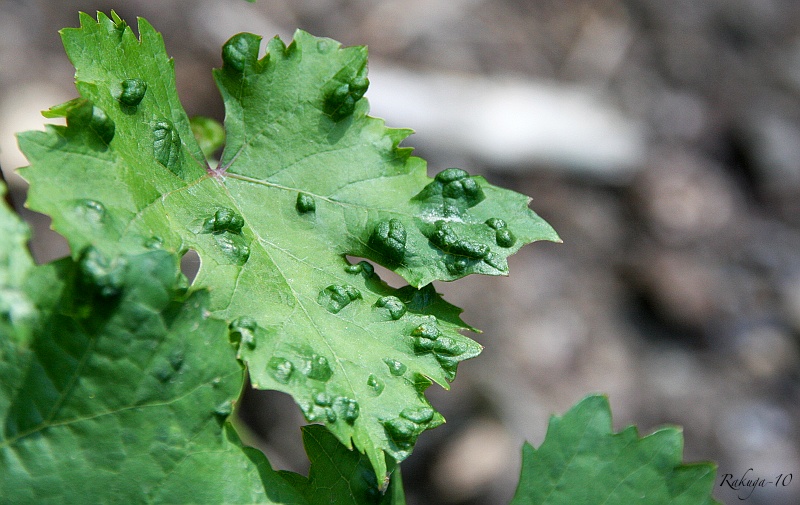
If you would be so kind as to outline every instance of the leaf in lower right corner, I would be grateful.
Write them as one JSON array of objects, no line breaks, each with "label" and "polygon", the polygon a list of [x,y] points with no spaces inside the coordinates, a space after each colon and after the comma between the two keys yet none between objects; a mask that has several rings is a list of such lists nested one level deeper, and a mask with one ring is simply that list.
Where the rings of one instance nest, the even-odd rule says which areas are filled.
[{"label": "leaf in lower right corner", "polygon": [[580,402],[563,416],[551,418],[546,438],[537,450],[527,443],[523,446],[523,460],[520,481],[511,505],[592,505],[597,504],[616,505],[712,505],[717,504],[711,496],[716,474],[716,466],[712,463],[682,464],[683,439],[680,428],[670,427],[664,428],[640,439],[636,427],[631,426],[618,433],[612,433],[610,406],[605,396],[590,396]]}]

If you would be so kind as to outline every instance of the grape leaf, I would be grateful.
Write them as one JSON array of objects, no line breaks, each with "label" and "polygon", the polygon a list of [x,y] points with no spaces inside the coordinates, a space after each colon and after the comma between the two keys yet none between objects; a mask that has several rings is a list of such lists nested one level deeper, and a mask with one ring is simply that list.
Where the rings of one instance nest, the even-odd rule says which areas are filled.
[{"label": "grape leaf", "polygon": [[19,220],[5,205],[3,198],[6,192],[4,184],[0,183],[0,237],[4,237],[0,242],[0,332],[11,333],[11,328],[16,327],[21,328],[15,332],[17,340],[24,341],[28,339],[29,334],[25,329],[27,320],[32,316],[33,308],[22,291],[22,285],[26,276],[33,265],[32,259],[28,253],[25,245],[29,237],[28,229]]},{"label": "grape leaf", "polygon": [[[231,425],[225,421],[243,384],[243,372],[226,337],[230,334],[225,322],[208,317],[206,292],[185,295],[185,282],[178,276],[176,259],[162,250],[108,261],[92,249],[85,252],[78,263],[68,259],[35,269],[23,245],[28,230],[0,202],[0,230],[10,232],[0,246],[0,287],[6,289],[13,284],[30,309],[25,319],[9,326],[6,311],[0,326],[0,493],[8,503],[253,503],[297,505],[332,503],[403,505],[402,486],[396,475],[386,495],[381,493],[372,468],[362,454],[348,450],[321,427],[306,428],[304,435],[312,466],[311,477],[273,471],[261,451],[243,447]],[[15,337],[20,330],[31,335],[30,341]]]},{"label": "grape leaf", "polygon": [[[53,216],[53,224],[77,252],[90,243],[109,256],[155,246],[178,252],[195,249],[203,262],[194,284],[211,289],[210,309],[217,316],[231,321],[254,386],[291,393],[309,421],[324,422],[340,441],[367,454],[378,475],[386,474],[385,454],[398,461],[408,456],[420,432],[443,423],[423,394],[432,381],[448,388],[459,361],[478,355],[481,346],[458,332],[470,328],[459,319],[460,310],[444,302],[429,283],[435,279],[452,280],[471,273],[506,274],[506,257],[531,240],[559,240],[552,228],[528,208],[528,197],[495,187],[458,169],[445,169],[434,179],[427,178],[425,163],[398,145],[411,131],[386,128],[381,120],[366,116],[366,52],[298,31],[288,48],[277,37],[269,42],[267,55],[259,59],[260,37],[250,34],[237,34],[222,47],[223,67],[213,73],[226,105],[226,145],[218,167],[208,167],[176,95],[173,70],[159,34],[144,20],[139,21],[139,38],[114,14],[81,17],[81,28],[61,31],[65,47],[77,70],[75,83],[82,97],[49,110],[47,115],[67,117],[67,126],[22,134],[18,142],[32,165],[22,173],[31,183],[29,206]],[[378,278],[369,262],[350,263],[346,255],[370,259],[400,273],[412,285],[394,290]]]},{"label": "grape leaf", "polygon": [[536,449],[526,443],[523,448],[523,460],[520,481],[511,505],[581,505],[608,504],[685,505],[716,504],[711,495],[717,467],[711,463],[681,464],[683,441],[680,429],[672,427],[663,428],[641,439],[633,425],[617,433],[612,433],[611,414],[607,398],[603,396],[591,396],[584,399],[561,417],[552,417],[544,442]]},{"label": "grape leaf", "polygon": [[227,341],[228,327],[223,321],[208,318],[206,293],[196,292],[184,299],[176,260],[163,250],[108,261],[91,249],[77,263],[69,259],[33,269],[26,281],[27,298],[35,305],[37,316],[30,324],[31,340],[17,344],[14,332],[20,326],[0,329],[0,351],[3,356],[0,376],[0,491],[8,503],[182,503],[291,503],[296,493],[270,468],[262,454],[250,449],[244,451],[231,427],[222,427],[242,386],[244,373]]}]

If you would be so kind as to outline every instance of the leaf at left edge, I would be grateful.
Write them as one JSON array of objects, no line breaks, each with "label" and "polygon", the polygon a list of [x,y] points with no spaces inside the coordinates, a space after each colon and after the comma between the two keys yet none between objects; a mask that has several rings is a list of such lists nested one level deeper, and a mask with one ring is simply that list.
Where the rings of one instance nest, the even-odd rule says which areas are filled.
[{"label": "leaf at left edge", "polygon": [[[259,503],[302,504],[299,498],[269,466],[264,455],[244,449],[226,419],[243,384],[243,370],[227,340],[226,323],[208,317],[206,293],[196,292],[184,298],[175,259],[164,252],[152,252],[113,263],[122,269],[113,283],[95,282],[105,274],[97,268],[98,257],[87,255],[80,265],[69,259],[34,268],[25,282],[25,295],[37,312],[28,325],[30,340],[20,342],[15,335],[21,325],[10,328],[0,325],[0,352],[3,356],[0,379],[0,488],[9,503],[176,503],[188,500],[197,503]],[[111,285],[119,292],[100,294]]]}]

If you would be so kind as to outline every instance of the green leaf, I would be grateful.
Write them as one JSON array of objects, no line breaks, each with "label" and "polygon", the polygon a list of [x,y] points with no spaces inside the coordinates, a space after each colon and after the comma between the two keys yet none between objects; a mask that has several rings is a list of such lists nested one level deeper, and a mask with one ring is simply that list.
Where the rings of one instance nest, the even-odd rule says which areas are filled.
[{"label": "green leaf", "polygon": [[[381,120],[367,117],[366,49],[348,47],[298,31],[288,48],[277,38],[269,42],[267,55],[258,60],[261,38],[251,34],[238,34],[223,46],[223,67],[213,73],[225,101],[227,142],[219,167],[208,167],[176,95],[173,70],[159,34],[143,19],[139,24],[140,40],[117,16],[98,15],[98,22],[83,14],[80,28],[62,31],[65,47],[76,68],[76,84],[82,101],[54,111],[67,116],[68,125],[19,135],[20,145],[33,166],[22,173],[31,183],[29,206],[53,216],[53,227],[67,238],[75,252],[91,244],[110,256],[154,246],[177,252],[196,249],[203,263],[194,284],[211,289],[210,309],[217,316],[232,321],[241,343],[238,356],[247,363],[254,386],[292,393],[309,421],[324,422],[340,441],[367,454],[379,476],[387,472],[384,453],[398,461],[408,456],[419,433],[444,421],[423,395],[433,381],[447,388],[460,361],[478,355],[481,346],[458,332],[469,327],[458,318],[459,310],[440,299],[428,282],[437,279],[452,280],[471,273],[506,274],[506,257],[531,240],[558,240],[552,229],[528,208],[528,197],[492,186],[457,169],[446,169],[434,179],[427,178],[425,162],[398,145],[411,131],[386,128]],[[381,282],[368,262],[351,264],[346,255],[371,259],[399,273],[413,285],[396,290]],[[145,94],[123,99],[130,79],[146,82]]]},{"label": "green leaf", "polygon": [[186,296],[175,258],[162,251],[107,260],[93,250],[87,250],[78,263],[68,259],[32,270],[24,288],[36,307],[36,319],[29,321],[31,340],[17,343],[13,329],[0,328],[0,489],[7,503],[201,503],[300,503],[298,496],[269,466],[261,452],[243,448],[229,424],[222,428],[243,383],[243,369],[234,359],[225,322],[207,317],[207,293],[196,292]]},{"label": "green leaf", "polygon": [[[342,505],[372,504],[377,505],[406,505],[398,466],[392,473],[391,482],[379,483],[375,480],[375,475],[368,459],[356,451],[347,450],[333,435],[322,427],[317,425],[310,425],[303,428],[303,440],[306,451],[311,461],[310,473],[308,478],[287,472],[282,472],[283,477],[303,494],[309,505],[323,505],[331,503],[331,496],[336,497],[335,503]],[[388,489],[383,494],[378,490],[388,485]]]},{"label": "green leaf", "polygon": [[[228,329],[224,322],[208,317],[206,292],[198,292],[185,296],[174,258],[160,251],[108,260],[89,249],[78,264],[68,259],[29,271],[25,286],[36,306],[35,318],[26,319],[34,338],[18,344],[13,334],[19,327],[0,326],[0,489],[9,503],[266,503],[302,505],[333,503],[404,505],[398,469],[384,495],[365,456],[344,447],[321,426],[304,427],[304,440],[313,465],[309,478],[287,472],[274,472],[260,450],[244,448],[230,424],[225,422],[244,380],[227,339]],[[6,208],[0,208],[0,230],[13,223],[20,238],[26,236],[25,227]],[[28,264],[21,243],[1,250],[5,256],[16,252]],[[0,264],[0,278],[7,278],[10,270],[6,263]]]},{"label": "green leaf", "polygon": [[[3,198],[6,192],[6,186],[0,182],[0,237],[4,237],[0,242],[0,332],[10,333],[12,327],[18,326],[23,329],[27,321],[33,313],[33,308],[21,289],[25,278],[34,264],[26,248],[26,244],[29,238],[28,229],[6,205]],[[27,333],[21,329],[15,333],[20,340],[27,340]]]},{"label": "green leaf", "polygon": [[715,482],[716,466],[711,463],[682,464],[683,439],[680,429],[672,427],[663,428],[644,438],[639,438],[636,428],[631,426],[618,433],[612,433],[610,406],[605,396],[589,396],[561,417],[552,417],[545,440],[538,450],[526,443],[523,448],[523,460],[520,481],[511,505],[590,505],[601,504],[686,505],[715,504],[711,492]]}]

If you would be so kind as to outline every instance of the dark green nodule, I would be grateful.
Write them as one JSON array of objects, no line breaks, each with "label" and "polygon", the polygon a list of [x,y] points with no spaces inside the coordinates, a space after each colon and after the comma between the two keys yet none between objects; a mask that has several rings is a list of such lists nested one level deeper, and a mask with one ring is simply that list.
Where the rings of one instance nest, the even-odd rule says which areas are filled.
[{"label": "dark green nodule", "polygon": [[391,375],[396,376],[400,376],[404,374],[407,370],[407,366],[401,362],[397,360],[390,358],[385,358],[383,361],[387,366]]},{"label": "dark green nodule", "polygon": [[468,172],[461,169],[455,168],[448,168],[440,172],[435,176],[435,180],[443,184],[446,184],[450,182],[457,181],[467,178],[469,176]]},{"label": "dark green nodule", "polygon": [[324,96],[323,110],[327,114],[335,121],[337,122],[352,114],[355,109],[356,102],[363,97],[369,86],[369,80],[364,76],[357,76],[349,83],[344,83],[330,91]]},{"label": "dark green nodule", "polygon": [[457,356],[463,354],[467,349],[466,345],[450,337],[443,337],[434,342],[433,351],[437,354],[448,356]]},{"label": "dark green nodule", "polygon": [[224,67],[229,68],[241,74],[248,65],[257,61],[261,37],[248,33],[241,33],[234,36],[225,43],[222,49],[222,56]]},{"label": "dark green nodule", "polygon": [[126,106],[136,106],[141,102],[145,95],[147,88],[146,82],[138,78],[130,78],[121,82],[121,93],[119,97],[119,101]]},{"label": "dark green nodule", "polygon": [[407,236],[405,228],[401,221],[393,217],[392,219],[379,222],[373,231],[369,241],[370,246],[382,254],[392,263],[400,263],[405,255],[406,249],[406,240]]},{"label": "dark green nodule", "polygon": [[360,407],[357,401],[346,397],[337,397],[333,403],[333,410],[343,419],[349,424],[353,424],[360,414]]},{"label": "dark green nodule", "polygon": [[312,196],[305,193],[299,193],[297,197],[296,204],[296,208],[299,213],[303,214],[311,212],[315,212],[316,208],[315,200]]},{"label": "dark green nodule", "polygon": [[369,388],[373,391],[376,396],[381,394],[385,386],[384,383],[373,374],[370,374],[367,380],[367,384]]},{"label": "dark green nodule", "polygon": [[79,261],[79,269],[85,281],[89,284],[96,287],[98,293],[103,297],[109,297],[118,295],[122,291],[125,280],[125,274],[127,267],[127,262],[122,258],[117,258],[111,262],[94,247],[89,247],[83,253]]},{"label": "dark green nodule", "polygon": [[314,403],[319,406],[328,407],[332,405],[332,400],[327,393],[323,391],[318,393],[314,396]]},{"label": "dark green nodule", "polygon": [[332,370],[326,357],[314,354],[309,361],[306,370],[303,371],[307,377],[314,380],[325,382],[331,378],[332,374]]},{"label": "dark green nodule", "polygon": [[499,218],[494,217],[486,220],[485,223],[486,225],[495,230],[499,230],[507,227],[507,225],[505,221]]},{"label": "dark green nodule", "polygon": [[222,208],[215,211],[215,214],[206,219],[203,225],[203,232],[217,234],[227,232],[235,234],[240,234],[245,222],[240,214],[229,208]]},{"label": "dark green nodule", "polygon": [[378,299],[375,304],[376,307],[388,309],[387,310],[392,320],[396,320],[400,319],[405,314],[407,309],[405,304],[398,298],[390,295],[391,296],[385,296]]},{"label": "dark green nodule", "polygon": [[513,233],[509,230],[504,228],[505,229],[498,229],[496,232],[496,241],[497,245],[506,248],[512,247],[516,241],[516,238]]},{"label": "dark green nodule", "polygon": [[430,340],[434,340],[438,339],[441,333],[435,324],[431,323],[423,323],[413,330],[411,334],[414,337],[418,337]]},{"label": "dark green nodule", "polygon": [[435,231],[429,236],[429,240],[440,249],[445,252],[469,258],[478,259],[484,258],[489,254],[490,250],[488,246],[475,241],[459,238],[456,234],[453,228],[448,222],[440,220],[435,223]]},{"label": "dark green nodule", "polygon": [[320,292],[317,300],[319,304],[326,308],[331,313],[337,313],[352,302],[362,298],[361,291],[350,285],[330,285]]},{"label": "dark green nodule", "polygon": [[434,415],[434,410],[430,408],[426,407],[419,407],[417,408],[406,408],[401,412],[400,416],[417,424],[425,424],[431,421]]},{"label": "dark green nodule", "polygon": [[356,274],[363,273],[365,277],[372,277],[375,273],[373,265],[366,261],[362,260],[355,264],[346,266],[345,271],[352,274]]},{"label": "dark green nodule", "polygon": [[413,441],[419,433],[419,426],[414,422],[407,419],[400,418],[396,418],[385,422],[384,427],[389,437],[396,443],[406,445]]}]

